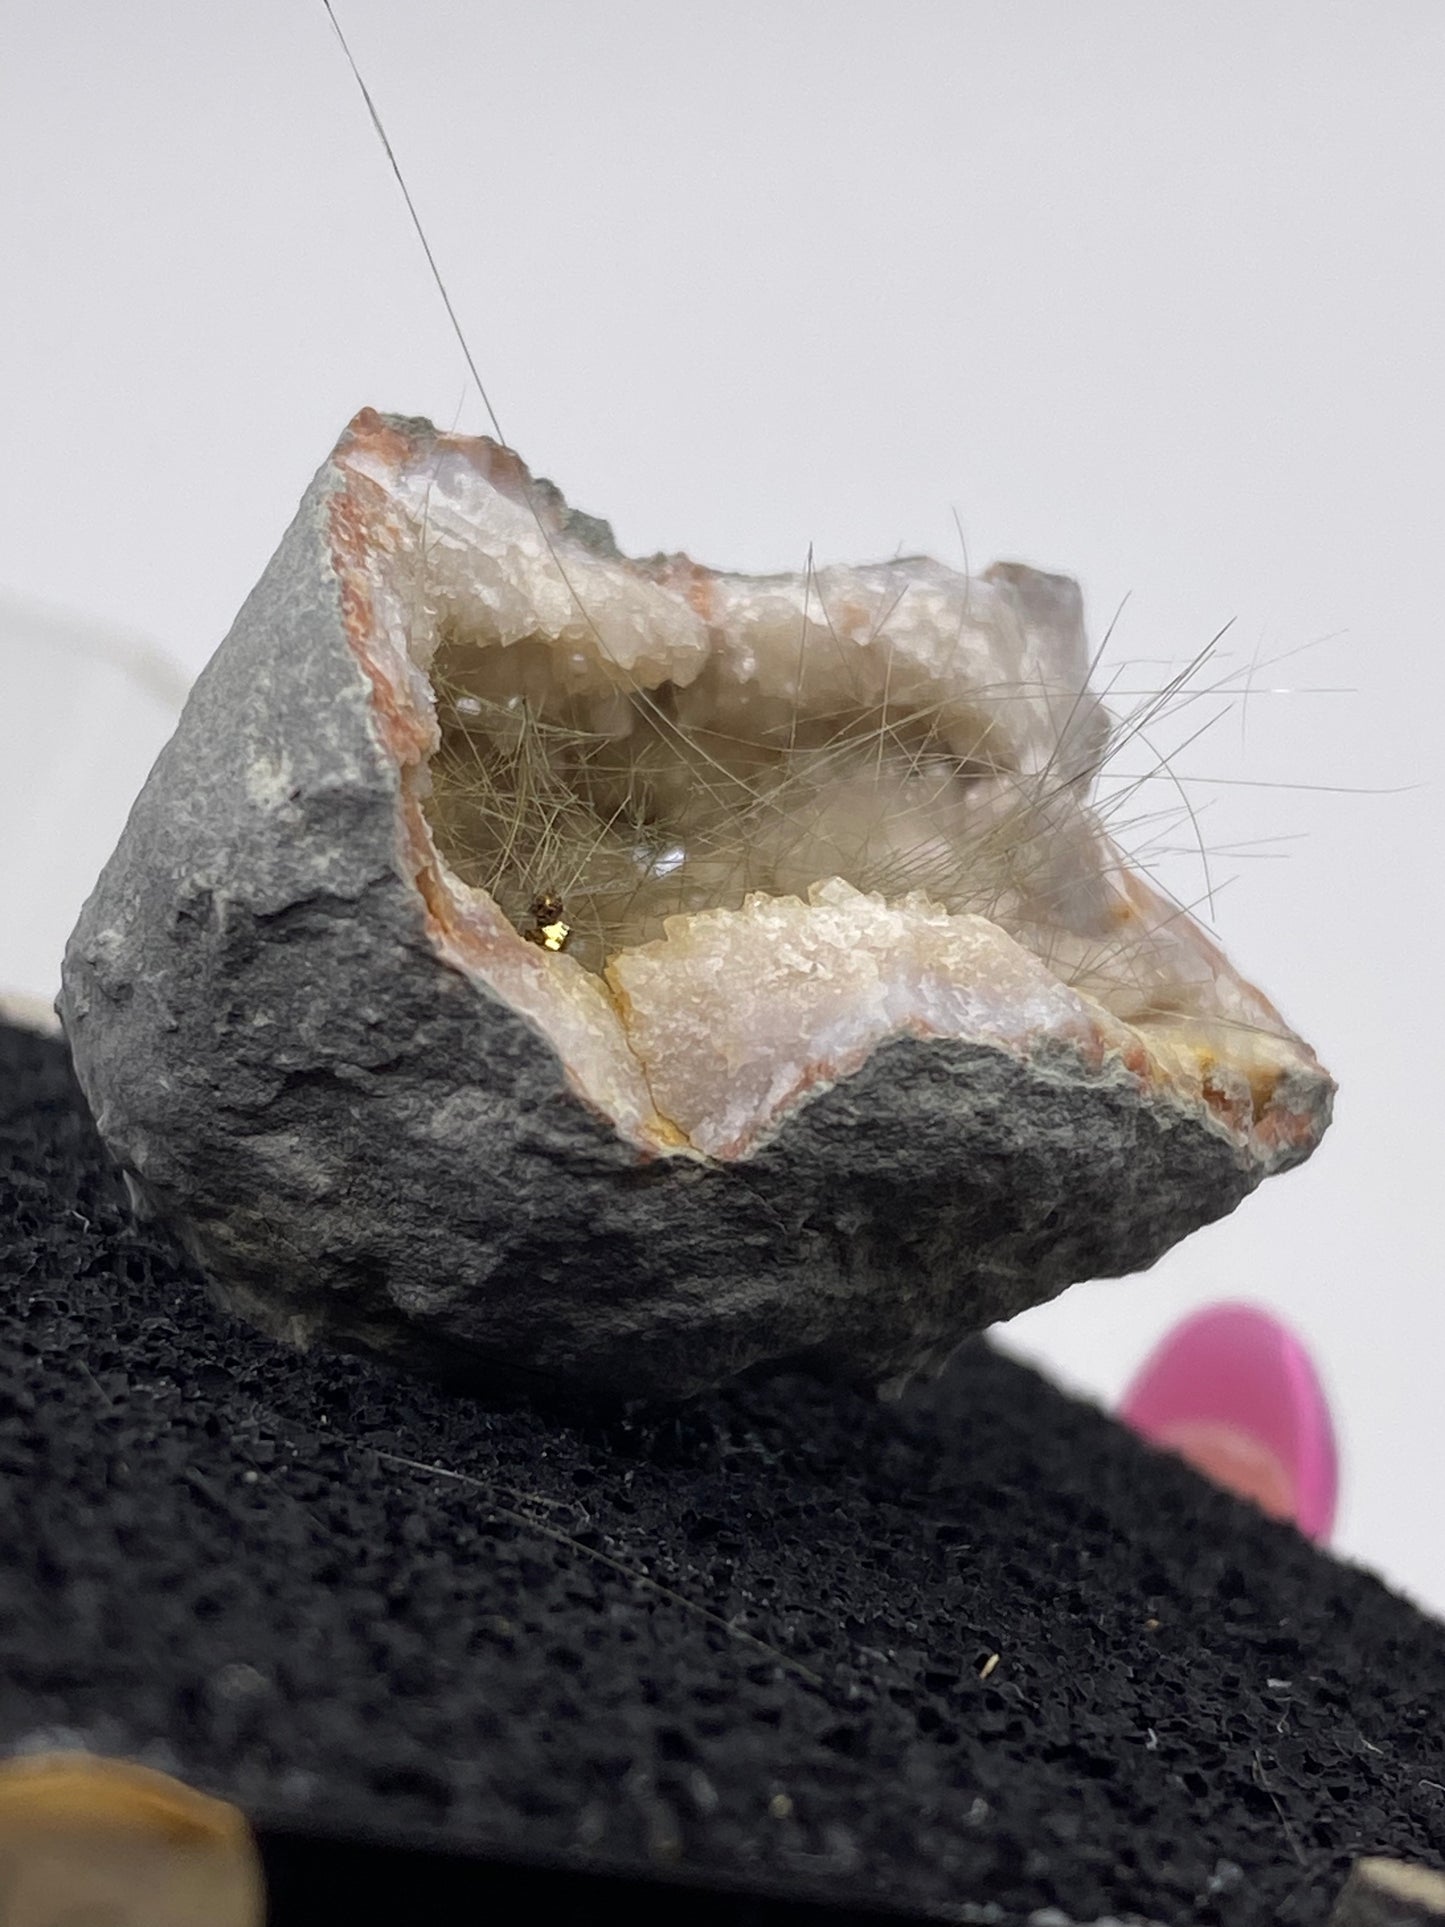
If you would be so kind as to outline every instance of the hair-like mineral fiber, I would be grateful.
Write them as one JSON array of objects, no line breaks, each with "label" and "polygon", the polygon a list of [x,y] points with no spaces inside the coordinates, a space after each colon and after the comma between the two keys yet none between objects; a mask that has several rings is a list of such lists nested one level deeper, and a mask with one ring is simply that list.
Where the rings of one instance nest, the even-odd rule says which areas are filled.
[{"label": "hair-like mineral fiber", "polygon": [[[1023,777],[990,758],[990,715],[1030,691],[991,689],[981,701],[975,741],[960,751],[956,729],[944,740],[944,704],[902,706],[859,692],[857,700],[762,720],[751,731],[681,721],[675,687],[625,687],[626,716],[595,726],[596,699],[567,696],[553,682],[548,647],[537,641],[489,651],[455,634],[444,638],[430,667],[441,733],[428,812],[440,847],[462,880],[489,893],[518,927],[533,935],[534,905],[548,898],[564,905],[569,953],[595,971],[616,951],[661,935],[666,917],[710,907],[739,907],[749,893],[805,894],[809,884],[838,874],[860,889],[894,900],[916,890],[952,912],[975,912],[1011,925],[1027,903],[1030,930],[1045,924],[1057,884],[1045,863],[1051,838],[1104,763],[1182,701],[1198,700],[1198,663],[1141,702],[1082,772],[1068,756],[1069,721],[1060,728],[1060,750],[1040,772]],[[1153,813],[1139,810],[1139,793],[1157,772],[1152,768],[1114,793],[1107,814],[1136,833]],[[1004,785],[1005,805],[983,814],[970,809],[960,775]],[[823,614],[821,648],[837,647],[816,582],[809,593]],[[888,683],[887,605],[877,617]]]},{"label": "hair-like mineral fiber", "polygon": [[[595,701],[568,695],[553,675],[547,646],[541,640],[487,650],[456,630],[442,635],[430,668],[442,741],[432,764],[428,813],[441,852],[463,881],[488,893],[522,933],[600,973],[612,954],[662,934],[667,917],[704,908],[740,906],[750,892],[805,895],[809,884],[833,875],[891,900],[917,890],[948,911],[980,913],[1002,923],[1075,983],[1130,979],[1152,931],[1051,955],[1050,900],[1078,883],[1046,860],[1059,825],[1123,748],[1142,745],[1146,767],[1114,783],[1094,812],[1142,870],[1185,819],[1204,871],[1203,900],[1213,901],[1207,853],[1194,810],[1150,733],[1201,699],[1248,696],[1258,663],[1242,684],[1215,673],[1220,635],[1160,688],[1123,692],[1117,674],[1100,694],[1133,703],[1080,769],[1069,708],[1045,768],[1023,778],[990,757],[989,715],[1036,690],[997,688],[980,693],[977,742],[960,753],[956,729],[945,744],[937,710],[889,702],[887,667],[883,694],[761,722],[750,733],[683,720],[673,684],[645,688],[615,672],[628,715],[599,727]],[[499,442],[507,443],[378,112],[330,3],[322,0],[397,182],[469,371]],[[809,556],[800,648],[841,648]],[[529,504],[550,556],[604,659],[612,662],[529,491]],[[1007,801],[987,813],[960,808],[958,777],[992,779]],[[906,589],[880,599],[872,639],[891,668],[887,625]],[[1175,792],[1164,810],[1145,802],[1159,780]],[[1227,699],[1186,740],[1191,743],[1227,711]],[[1134,1014],[1151,1014],[1144,984]]]}]

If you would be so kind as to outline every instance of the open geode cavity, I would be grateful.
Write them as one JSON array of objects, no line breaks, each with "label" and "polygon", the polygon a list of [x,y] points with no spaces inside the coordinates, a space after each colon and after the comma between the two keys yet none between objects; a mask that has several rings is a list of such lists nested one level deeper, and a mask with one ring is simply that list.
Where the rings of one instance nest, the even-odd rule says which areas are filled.
[{"label": "open geode cavity", "polygon": [[967,1332],[1091,1276],[1137,1269],[1316,1145],[1333,1088],[1313,1056],[1192,922],[1125,863],[1088,807],[1110,722],[1090,689],[1080,596],[1072,581],[1005,564],[971,579],[924,559],[766,579],[721,574],[673,556],[635,563],[504,448],[366,411],[350,427],[189,704],[70,943],[60,1006],[80,1075],[111,1148],[234,1303],[294,1340],[325,1333],[443,1373],[578,1381],[624,1393],[683,1394],[765,1361],[798,1361],[884,1380],[939,1359]]}]

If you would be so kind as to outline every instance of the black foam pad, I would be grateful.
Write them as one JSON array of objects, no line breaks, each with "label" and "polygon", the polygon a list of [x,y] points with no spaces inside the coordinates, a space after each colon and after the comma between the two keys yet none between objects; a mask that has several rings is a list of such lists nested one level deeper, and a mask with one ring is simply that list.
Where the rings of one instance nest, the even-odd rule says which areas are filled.
[{"label": "black foam pad", "polygon": [[56,1043],[4,1028],[0,1054],[0,1749],[71,1742],[144,1759],[243,1804],[268,1838],[360,1838],[425,1848],[418,1867],[464,1852],[600,1880],[607,1871],[986,1920],[1057,1906],[1078,1921],[1128,1911],[1164,1922],[1321,1922],[1355,1854],[1385,1850],[1438,1862],[1445,1839],[1445,1632],[1369,1576],[1341,1565],[981,1344],[961,1353],[940,1384],[900,1405],[795,1379],[747,1386],[676,1411],[605,1414],[487,1406],[401,1379],[362,1359],[285,1351],[215,1309],[190,1265],[157,1233],[135,1226]]}]

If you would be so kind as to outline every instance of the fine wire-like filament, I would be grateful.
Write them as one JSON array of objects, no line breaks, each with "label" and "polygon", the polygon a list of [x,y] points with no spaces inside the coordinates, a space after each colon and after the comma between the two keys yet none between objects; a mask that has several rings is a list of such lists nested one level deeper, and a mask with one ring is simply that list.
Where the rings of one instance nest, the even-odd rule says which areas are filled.
[{"label": "fine wire-like filament", "polygon": [[[1203,904],[1214,904],[1208,851],[1191,801],[1146,732],[1179,705],[1226,692],[1198,682],[1219,638],[1122,721],[1078,768],[1073,724],[1087,684],[1075,690],[1045,767],[1024,773],[990,756],[989,710],[1019,697],[1060,694],[1023,685],[979,691],[977,750],[959,756],[955,730],[944,740],[926,706],[872,702],[761,721],[751,731],[697,726],[679,713],[674,686],[620,683],[602,709],[550,687],[545,645],[513,644],[487,663],[459,636],[443,639],[432,669],[442,746],[432,761],[430,814],[442,851],[461,880],[488,893],[524,935],[600,974],[614,953],[662,934],[668,916],[740,905],[752,893],[800,895],[832,875],[891,900],[917,892],[942,908],[995,919],[1061,975],[1141,1022],[1187,1009],[1189,991],[1161,984],[1157,942],[1198,907],[1168,899],[1162,921],[1101,934],[1097,926],[1121,857],[1106,835],[1081,833],[1081,822],[1130,831],[1187,818],[1204,874]],[[506,441],[377,108],[330,4],[322,0],[398,185],[473,381],[504,449]],[[524,498],[553,568],[605,661],[606,645],[552,537],[532,479],[522,469]],[[1155,757],[1153,767],[1086,812],[1087,798],[1108,757],[1136,739]],[[1177,806],[1125,816],[1145,785],[1159,778],[1176,790]],[[871,642],[881,642],[907,581],[879,609]],[[802,691],[811,626],[805,593],[796,682]],[[1153,877],[1146,852],[1135,846],[1133,868]],[[1250,695],[1255,668],[1229,695]],[[820,594],[821,621],[838,643]]]},{"label": "fine wire-like filament", "polygon": [[[882,701],[860,687],[856,702],[815,710],[757,702],[754,716],[735,703],[711,725],[695,720],[706,704],[667,681],[645,689],[621,676],[610,693],[567,694],[547,643],[538,638],[500,649],[456,629],[444,631],[430,665],[441,743],[432,763],[428,813],[441,851],[461,881],[488,894],[522,933],[599,974],[616,953],[660,937],[670,917],[741,906],[751,893],[807,897],[810,886],[835,877],[893,902],[917,892],[940,908],[996,920],[1067,980],[1144,1020],[1178,1010],[1150,965],[1160,927],[1127,927],[1089,936],[1121,860],[1100,826],[1137,838],[1187,816],[1204,848],[1186,796],[1165,809],[1141,808],[1141,795],[1155,780],[1173,781],[1165,755],[1091,811],[1085,800],[1109,761],[1190,704],[1236,694],[1227,678],[1213,677],[1217,642],[1113,724],[1106,740],[1081,765],[1070,740],[1077,700],[1056,691],[1059,742],[1041,770],[1020,773],[997,757],[992,718],[1036,691],[1009,685],[975,690],[972,738],[960,741],[957,701],[931,703],[890,703],[891,653],[885,654]],[[835,647],[827,622],[806,648]],[[1166,919],[1185,918],[1193,907],[1170,903]],[[872,639],[875,651],[891,650],[881,628]]]}]

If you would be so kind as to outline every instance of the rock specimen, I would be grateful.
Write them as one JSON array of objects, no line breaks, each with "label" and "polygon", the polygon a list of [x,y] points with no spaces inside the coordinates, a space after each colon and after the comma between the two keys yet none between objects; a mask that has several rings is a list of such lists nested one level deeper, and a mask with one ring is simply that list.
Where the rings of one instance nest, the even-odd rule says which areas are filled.
[{"label": "rock specimen", "polygon": [[1327,1927],[1429,1927],[1430,1923],[1445,1922],[1445,1875],[1434,1869],[1381,1856],[1370,1856],[1357,1861]]},{"label": "rock specimen", "polygon": [[79,1751],[18,1755],[0,1761],[0,1850],[6,1927],[59,1927],[59,1923],[103,1922],[117,1927],[262,1927],[266,1911],[261,1862],[243,1812],[153,1768]]},{"label": "rock specimen", "polygon": [[1073,582],[1008,564],[971,579],[926,560],[749,580],[668,556],[635,563],[505,448],[364,411],[319,473],[279,551],[197,686],[70,941],[59,1005],[83,1088],[140,1198],[172,1223],[229,1302],[296,1343],[322,1336],[458,1379],[577,1385],[619,1396],[682,1396],[762,1363],[785,1361],[884,1382],[941,1360],[963,1335],[1089,1277],[1137,1270],[1316,1146],[1333,1090],[1315,1058],[1182,911],[1126,866],[1088,806],[1110,721],[1090,690],[1080,597]]}]

